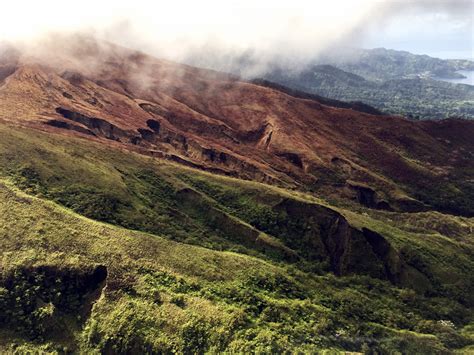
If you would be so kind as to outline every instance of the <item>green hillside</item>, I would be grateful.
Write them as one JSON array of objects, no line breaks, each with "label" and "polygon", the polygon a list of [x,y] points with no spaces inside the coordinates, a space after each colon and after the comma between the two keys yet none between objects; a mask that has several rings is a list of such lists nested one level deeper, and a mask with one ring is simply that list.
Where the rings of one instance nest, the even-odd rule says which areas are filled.
[{"label": "green hillside", "polygon": [[472,237],[474,220],[431,212],[406,214],[352,208],[352,212],[308,195],[257,183],[217,176],[77,138],[63,137],[0,124],[0,247],[2,254],[0,266],[0,352],[158,353],[163,352],[316,352],[324,349],[336,351],[376,351],[380,353],[444,353],[473,346],[473,304],[474,266]]},{"label": "green hillside", "polygon": [[369,80],[376,81],[382,81],[405,78],[412,78],[421,75],[429,77],[439,77],[449,79],[460,78],[463,76],[456,71],[463,70],[474,70],[474,63],[472,60],[452,59],[441,59],[423,55],[413,54],[409,52],[382,48],[367,49],[356,48],[352,49],[344,49],[339,55],[327,58],[325,60],[344,70],[361,76]]},{"label": "green hillside", "polygon": [[266,75],[266,79],[289,87],[298,90],[342,101],[360,101],[370,105],[386,113],[403,115],[418,119],[439,119],[451,117],[474,118],[474,87],[469,85],[458,85],[425,77],[402,77],[397,79],[391,78],[384,81],[373,81],[361,76],[342,70],[330,65],[315,65],[297,74],[287,71],[276,70]]}]

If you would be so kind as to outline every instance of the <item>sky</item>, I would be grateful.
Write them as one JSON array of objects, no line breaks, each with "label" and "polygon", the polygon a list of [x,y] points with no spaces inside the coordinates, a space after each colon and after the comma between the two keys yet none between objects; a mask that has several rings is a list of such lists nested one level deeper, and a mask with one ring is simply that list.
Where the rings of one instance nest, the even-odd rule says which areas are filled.
[{"label": "sky", "polygon": [[[414,1],[410,5],[398,4],[397,15],[392,17],[381,27],[381,31],[371,30],[363,40],[363,46],[368,47],[383,47],[406,50],[418,54],[427,54],[435,57],[450,58],[474,59],[474,1],[454,1],[424,1],[420,2]],[[391,11],[389,6],[386,11]]]},{"label": "sky", "polygon": [[173,58],[178,58],[190,50],[211,45],[215,48],[239,51],[251,49],[268,56],[281,51],[304,57],[312,55],[332,46],[384,47],[411,51],[416,53],[451,57],[455,56],[472,57],[474,4],[472,0],[400,0],[396,1],[368,0],[177,0],[170,1],[124,0],[107,1],[101,0],[84,0],[71,2],[63,0],[16,0],[3,2],[0,14],[0,40],[14,41],[18,40],[32,41],[50,32],[88,32],[108,40],[157,55]]}]

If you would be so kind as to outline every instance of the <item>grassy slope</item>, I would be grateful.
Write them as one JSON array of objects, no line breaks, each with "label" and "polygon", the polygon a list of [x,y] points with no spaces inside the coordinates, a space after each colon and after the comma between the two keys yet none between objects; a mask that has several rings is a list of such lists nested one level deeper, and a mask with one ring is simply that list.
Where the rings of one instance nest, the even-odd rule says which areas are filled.
[{"label": "grassy slope", "polygon": [[[458,330],[472,318],[467,308],[455,300],[469,293],[469,275],[472,270],[472,220],[428,213],[417,215],[417,224],[410,222],[411,216],[369,211],[341,211],[352,223],[382,232],[398,247],[411,246],[410,253],[434,273],[439,283],[451,281],[449,288],[436,295],[421,296],[410,290],[396,288],[386,282],[360,276],[336,278],[320,269],[321,277],[258,251],[250,245],[239,243],[208,222],[209,214],[186,210],[176,200],[176,191],[192,187],[240,224],[257,226],[271,234],[274,217],[268,207],[284,197],[317,202],[314,198],[255,183],[215,176],[125,152],[117,151],[78,139],[57,137],[32,131],[22,131],[0,126],[0,172],[3,178],[0,188],[0,229],[3,275],[9,275],[22,268],[37,270],[39,266],[50,265],[61,271],[86,269],[100,264],[108,267],[107,285],[90,314],[78,319],[69,316],[75,310],[60,310],[54,297],[50,301],[59,310],[51,313],[51,306],[43,305],[32,315],[15,314],[17,333],[3,333],[3,349],[11,349],[12,343],[22,344],[20,349],[44,347],[51,350],[58,346],[78,347],[85,351],[123,350],[150,351],[166,350],[189,351],[197,350],[276,351],[291,348],[307,351],[326,348],[361,350],[369,347],[387,351],[394,348],[412,352],[433,352],[466,346],[470,340]],[[124,229],[89,220],[51,202],[26,195],[15,187],[54,200],[84,215],[155,234],[160,237]],[[57,340],[39,327],[45,320],[68,330]],[[41,291],[41,285],[20,279],[22,297],[31,297]],[[212,250],[175,242],[170,239],[199,244],[218,250],[234,250],[248,255]],[[0,288],[0,302],[12,296]],[[442,323],[438,320],[452,320],[457,328]],[[441,226],[431,223],[445,219]],[[74,291],[60,291],[70,296]]]}]

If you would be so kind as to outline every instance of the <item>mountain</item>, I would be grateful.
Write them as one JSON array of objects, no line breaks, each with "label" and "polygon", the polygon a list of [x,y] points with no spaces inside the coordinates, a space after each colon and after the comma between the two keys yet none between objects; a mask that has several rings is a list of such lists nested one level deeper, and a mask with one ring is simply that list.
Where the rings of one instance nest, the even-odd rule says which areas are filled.
[{"label": "mountain", "polygon": [[470,85],[448,83],[435,79],[464,77],[456,71],[463,70],[474,70],[474,62],[467,60],[444,60],[422,55],[416,55],[402,51],[389,50],[382,48],[369,50],[363,49],[345,49],[327,53],[307,62],[293,62],[279,58],[271,59],[266,63],[261,63],[259,57],[253,53],[220,55],[213,52],[201,54],[190,54],[186,61],[192,64],[230,72],[247,77],[259,77],[301,91],[338,100],[363,102],[389,114],[401,115],[416,119],[439,119],[451,117],[474,118],[474,87]]},{"label": "mountain", "polygon": [[459,84],[453,84],[429,78],[416,77],[412,78],[390,79],[383,81],[371,81],[361,76],[342,70],[330,65],[313,65],[296,74],[280,69],[267,73],[264,77],[270,81],[276,82],[294,89],[343,101],[359,101],[373,106],[386,113],[402,115],[417,119],[436,119],[452,117],[474,118],[474,86]]},{"label": "mountain", "polygon": [[454,59],[444,59],[434,58],[427,55],[418,55],[410,53],[406,51],[400,51],[382,48],[369,49],[353,48],[346,48],[335,54],[324,55],[319,61],[331,63],[341,69],[361,76],[372,81],[383,81],[401,79],[411,79],[421,77],[452,79],[464,77],[457,71],[464,70],[474,70],[474,61],[470,60]]},{"label": "mountain", "polygon": [[463,120],[415,121],[384,115],[365,105],[341,103],[296,91],[267,82],[245,82],[231,75],[173,63],[90,38],[62,38],[35,48],[2,50],[0,88],[0,307],[0,351],[8,352],[139,353],[178,352],[281,352],[354,351],[442,353],[472,347],[473,203],[473,146],[474,122]]}]

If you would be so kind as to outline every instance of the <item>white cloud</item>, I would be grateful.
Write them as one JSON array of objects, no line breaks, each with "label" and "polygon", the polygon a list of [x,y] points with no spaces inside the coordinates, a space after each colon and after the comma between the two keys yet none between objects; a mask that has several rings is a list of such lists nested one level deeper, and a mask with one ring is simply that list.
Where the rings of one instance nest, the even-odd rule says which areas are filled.
[{"label": "white cloud", "polygon": [[[298,48],[312,42],[314,46],[336,39],[359,24],[377,3],[369,0],[335,0],[331,1],[279,0],[242,1],[224,0],[220,1],[204,0],[195,1],[183,0],[166,1],[126,0],[103,1],[97,0],[85,0],[72,2],[61,0],[18,0],[5,2],[0,10],[0,39],[31,39],[50,31],[63,31],[92,30],[103,35],[113,36],[121,26],[126,26],[129,32],[128,36],[143,42],[180,47],[178,43],[198,45],[211,41],[219,42],[230,47],[244,48],[249,47],[269,47],[283,43],[290,44]],[[124,30],[118,32],[127,36]]]},{"label": "white cloud", "polygon": [[[189,49],[211,44],[220,48],[238,50],[253,49],[264,55],[282,51],[302,56],[313,54],[321,49],[344,40],[358,40],[368,32],[383,32],[383,28],[390,25],[392,19],[402,15],[413,14],[445,16],[455,16],[457,23],[472,24],[472,12],[469,23],[469,1],[463,0],[412,0],[383,1],[379,0],[190,0],[155,1],[148,0],[85,0],[77,1],[55,0],[15,0],[4,1],[0,9],[0,39],[15,40],[31,40],[51,31],[59,32],[90,31],[109,40],[165,56],[181,56]],[[401,27],[400,35],[405,31]]]}]

